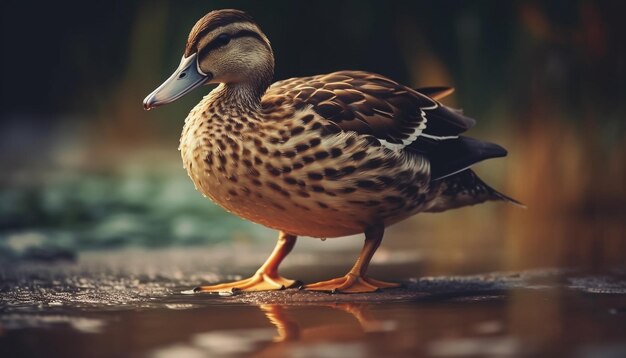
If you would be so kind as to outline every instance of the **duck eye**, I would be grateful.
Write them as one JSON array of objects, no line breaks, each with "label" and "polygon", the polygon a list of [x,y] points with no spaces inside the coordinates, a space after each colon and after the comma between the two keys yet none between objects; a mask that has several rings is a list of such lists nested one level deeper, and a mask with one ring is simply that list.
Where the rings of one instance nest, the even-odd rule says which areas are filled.
[{"label": "duck eye", "polygon": [[231,39],[230,35],[226,34],[221,34],[217,36],[216,41],[219,46],[223,46],[228,44],[229,43]]}]

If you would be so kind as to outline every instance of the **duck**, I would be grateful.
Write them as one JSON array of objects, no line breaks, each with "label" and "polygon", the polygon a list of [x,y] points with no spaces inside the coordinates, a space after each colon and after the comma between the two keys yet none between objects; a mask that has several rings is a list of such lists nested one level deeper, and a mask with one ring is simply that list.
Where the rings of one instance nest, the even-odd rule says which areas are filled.
[{"label": "duck", "polygon": [[[340,293],[362,293],[397,287],[400,283],[377,280],[367,275],[368,266],[383,238],[385,228],[421,212],[439,212],[489,201],[519,202],[495,190],[482,181],[470,167],[483,160],[504,156],[508,153],[499,145],[461,135],[475,124],[474,120],[438,101],[454,91],[448,87],[411,88],[377,73],[348,70],[272,82],[274,73],[274,55],[270,41],[250,15],[240,9],[213,10],[197,21],[190,31],[179,66],[168,79],[146,97],[143,103],[146,111],[169,103],[204,85],[218,85],[193,108],[185,119],[179,147],[184,167],[198,191],[230,213],[280,232],[276,246],[267,260],[251,277],[237,281],[196,287],[192,292],[256,291],[279,290],[297,286],[304,290]],[[363,247],[353,266],[344,276],[320,282],[302,285],[300,281],[283,277],[278,273],[279,265],[292,250],[299,236],[327,239],[362,234],[366,235]]]}]

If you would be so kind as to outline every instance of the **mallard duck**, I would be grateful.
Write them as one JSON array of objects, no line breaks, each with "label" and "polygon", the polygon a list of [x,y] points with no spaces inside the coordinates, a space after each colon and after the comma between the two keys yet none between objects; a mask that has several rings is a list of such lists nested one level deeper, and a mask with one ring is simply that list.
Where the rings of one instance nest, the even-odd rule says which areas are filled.
[{"label": "mallard duck", "polygon": [[452,92],[452,88],[440,87],[413,89],[380,75],[361,71],[346,71],[284,80],[271,84],[274,70],[274,56],[269,40],[252,18],[243,11],[229,9],[209,12],[197,22],[190,32],[179,68],[143,101],[146,110],[172,102],[204,84],[219,84],[194,107],[186,118],[179,147],[184,165],[197,190],[231,213],[280,232],[276,247],[268,259],[252,277],[239,281],[195,288],[196,292],[277,290],[296,285],[297,281],[278,275],[279,265],[292,249],[298,236],[329,238],[365,233],[365,244],[353,267],[345,276],[326,281],[304,285],[303,289],[346,293],[369,292],[399,285],[370,278],[365,274],[371,259],[381,242],[385,228],[420,212],[437,212],[492,200],[515,201],[486,185],[469,167],[482,160],[505,156],[507,152],[499,145],[460,136],[476,123],[458,111],[442,105],[438,100]]}]

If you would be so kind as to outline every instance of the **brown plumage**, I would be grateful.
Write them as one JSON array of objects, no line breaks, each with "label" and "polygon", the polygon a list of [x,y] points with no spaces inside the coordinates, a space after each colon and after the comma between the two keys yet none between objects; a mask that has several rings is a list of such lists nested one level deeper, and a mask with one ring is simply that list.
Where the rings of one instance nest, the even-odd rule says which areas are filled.
[{"label": "brown plumage", "polygon": [[143,102],[147,109],[168,103],[204,83],[220,84],[193,109],[185,121],[180,148],[184,164],[197,189],[227,210],[247,219],[281,231],[277,249],[253,277],[237,282],[199,288],[200,291],[280,289],[295,283],[277,275],[278,265],[295,244],[296,236],[337,237],[366,232],[366,242],[358,262],[345,277],[304,287],[308,289],[350,292],[364,292],[397,285],[374,280],[365,276],[368,263],[380,243],[385,227],[423,211],[441,211],[491,200],[512,200],[487,186],[468,167],[481,160],[505,155],[506,151],[498,145],[458,136],[476,123],[458,111],[442,105],[437,100],[453,91],[446,87],[432,87],[415,90],[380,75],[359,71],[343,71],[322,75],[284,80],[270,85],[274,63],[270,42],[248,15],[236,10],[221,10],[207,14],[192,29],[179,70]]}]

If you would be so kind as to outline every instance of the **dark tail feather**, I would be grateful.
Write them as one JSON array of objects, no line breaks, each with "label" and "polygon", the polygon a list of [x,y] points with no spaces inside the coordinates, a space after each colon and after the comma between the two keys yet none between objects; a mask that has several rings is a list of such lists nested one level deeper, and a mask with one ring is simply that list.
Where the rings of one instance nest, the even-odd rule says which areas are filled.
[{"label": "dark tail feather", "polygon": [[431,176],[432,180],[437,180],[442,179],[465,170],[474,164],[487,159],[506,156],[507,152],[504,148],[496,144],[478,140],[469,137],[459,136],[458,139],[443,140],[439,141],[437,147],[427,154],[431,164]]},{"label": "dark tail feather", "polygon": [[527,206],[519,201],[493,189],[494,188],[488,187],[490,188],[492,192],[493,198],[492,200],[501,200],[519,207],[525,209],[527,208]]},{"label": "dark tail feather", "polygon": [[425,211],[430,212],[439,212],[460,207],[478,204],[490,200],[505,201],[524,208],[526,208],[522,203],[499,192],[492,188],[481,180],[473,171],[469,169],[447,177],[438,182],[434,182],[433,185],[439,185],[439,194],[433,199],[431,207]]}]

